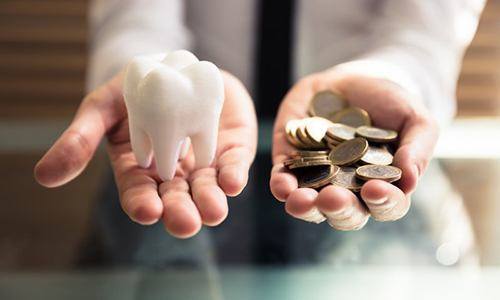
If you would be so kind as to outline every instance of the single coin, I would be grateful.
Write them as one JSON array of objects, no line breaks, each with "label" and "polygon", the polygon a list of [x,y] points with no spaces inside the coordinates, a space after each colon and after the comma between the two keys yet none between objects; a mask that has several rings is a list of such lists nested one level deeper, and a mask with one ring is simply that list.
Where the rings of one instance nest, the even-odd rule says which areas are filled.
[{"label": "single coin", "polygon": [[346,107],[347,103],[341,96],[329,90],[325,90],[315,94],[310,103],[309,110],[309,115],[314,116],[322,117],[327,119],[334,113]]},{"label": "single coin", "polygon": [[350,190],[354,192],[359,192],[361,189],[363,184],[356,176],[356,168],[348,167],[340,167],[340,169],[336,176],[332,178],[331,182],[333,185],[343,187]]},{"label": "single coin", "polygon": [[329,137],[331,136],[325,135],[324,139],[326,143],[334,146],[339,145],[339,144],[343,142],[342,141]]},{"label": "single coin", "polygon": [[368,143],[366,139],[362,138],[355,138],[350,140],[343,142],[337,146],[334,150],[331,151],[329,157],[333,164],[341,166],[349,165],[355,163],[361,159],[368,149]]},{"label": "single coin", "polygon": [[319,145],[324,145],[323,140],[327,130],[333,123],[326,119],[319,117],[312,117],[310,118],[304,119],[305,125],[305,132],[309,139],[315,143]]},{"label": "single coin", "polygon": [[293,158],[312,157],[324,156],[328,156],[329,152],[330,151],[324,150],[316,150],[318,151],[310,150],[296,150],[292,152],[290,156]]},{"label": "single coin", "polygon": [[355,138],[356,130],[356,128],[344,124],[336,123],[332,123],[332,125],[327,129],[326,134],[329,137],[336,140],[341,141],[349,140]]},{"label": "single coin", "polygon": [[326,155],[317,155],[319,156],[301,157],[294,157],[290,159],[285,160],[282,164],[286,167],[288,167],[292,165],[300,165],[305,163],[314,162],[320,161],[326,163],[331,163],[328,156]]},{"label": "single coin", "polygon": [[299,187],[314,188],[319,188],[326,185],[330,183],[332,179],[339,171],[339,167],[331,165],[321,165],[319,166],[315,166],[303,168],[296,172],[296,175],[298,179],[298,183]]},{"label": "single coin", "polygon": [[393,160],[393,156],[385,147],[381,147],[370,145],[367,152],[364,155],[361,159],[362,162],[367,164],[378,165],[388,165],[392,164]]},{"label": "single coin", "polygon": [[332,151],[338,146],[333,144],[327,143],[327,147]]},{"label": "single coin", "polygon": [[393,182],[399,180],[401,177],[402,173],[401,169],[393,166],[373,165],[367,165],[356,168],[356,176],[363,180],[367,180],[376,179],[383,180],[389,182]]},{"label": "single coin", "polygon": [[303,162],[313,161],[322,160],[329,161],[329,157],[326,155],[320,155],[316,156],[306,157],[302,157],[299,159]]},{"label": "single coin", "polygon": [[396,140],[397,140],[398,135],[396,131],[383,129],[375,127],[367,126],[361,126],[356,129],[356,135],[366,138],[368,141],[381,143],[385,143],[392,142]]},{"label": "single coin", "polygon": [[333,115],[330,120],[335,123],[339,123],[351,126],[356,128],[360,126],[371,126],[371,120],[368,113],[364,110],[360,108],[356,107],[349,107],[338,112]]},{"label": "single coin", "polygon": [[294,169],[309,167],[315,166],[326,165],[331,165],[331,161],[330,160],[318,159],[316,160],[311,160],[296,162],[287,166],[287,168],[291,170]]}]

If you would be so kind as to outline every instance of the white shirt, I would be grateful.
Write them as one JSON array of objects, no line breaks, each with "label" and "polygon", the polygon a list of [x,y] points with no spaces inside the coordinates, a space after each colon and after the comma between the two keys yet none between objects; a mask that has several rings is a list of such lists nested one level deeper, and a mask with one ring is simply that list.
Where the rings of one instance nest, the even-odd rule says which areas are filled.
[{"label": "white shirt", "polygon": [[[392,80],[423,100],[434,115],[442,122],[448,121],[455,113],[455,87],[464,51],[474,35],[485,0],[297,0],[294,54],[294,77],[297,79],[308,74],[335,66],[343,70]],[[94,88],[117,73],[134,55],[161,52],[183,48],[193,50],[200,59],[208,60],[236,75],[251,91],[255,62],[254,55],[257,20],[257,1],[247,0],[93,0],[90,12],[92,42],[87,86],[89,90]]]}]

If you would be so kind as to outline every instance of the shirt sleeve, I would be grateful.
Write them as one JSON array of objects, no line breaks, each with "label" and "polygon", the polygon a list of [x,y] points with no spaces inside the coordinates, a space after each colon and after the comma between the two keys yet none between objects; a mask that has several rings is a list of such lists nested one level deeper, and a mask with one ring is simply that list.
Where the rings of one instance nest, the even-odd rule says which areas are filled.
[{"label": "shirt sleeve", "polygon": [[390,80],[398,84],[416,96],[422,99],[433,115],[442,123],[448,123],[455,114],[456,106],[455,90],[464,52],[474,36],[480,15],[486,0],[387,0],[379,8],[376,20],[372,27],[371,45],[370,50],[355,60],[335,66],[339,71],[366,75]]},{"label": "shirt sleeve", "polygon": [[190,43],[190,37],[184,21],[185,16],[184,7],[184,1],[180,0],[92,0],[89,9],[90,34],[89,65],[87,72],[87,83],[86,87],[89,92],[113,76],[123,68],[132,57],[141,54],[163,52],[178,49],[189,49]]}]

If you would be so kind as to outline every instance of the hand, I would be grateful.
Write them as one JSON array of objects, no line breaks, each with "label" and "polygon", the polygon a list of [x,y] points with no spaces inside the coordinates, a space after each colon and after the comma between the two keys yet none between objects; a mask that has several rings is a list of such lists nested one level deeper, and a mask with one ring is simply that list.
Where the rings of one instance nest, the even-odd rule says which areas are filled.
[{"label": "hand", "polygon": [[[404,217],[410,206],[410,197],[417,185],[418,178],[423,174],[431,157],[438,135],[438,127],[422,104],[399,86],[389,81],[355,75],[340,74],[332,70],[312,75],[298,82],[288,93],[282,103],[274,126],[273,149],[273,166],[270,182],[271,191],[278,200],[285,201],[286,211],[294,217],[310,221],[321,222],[326,218],[332,227],[341,230],[357,230],[365,225],[370,215],[378,221],[392,221]],[[394,157],[394,165],[402,169],[402,176],[396,186],[380,180],[371,180],[365,183],[360,194],[362,199],[358,199],[355,194],[345,188],[329,185],[318,192],[310,188],[299,188],[295,177],[284,168],[282,163],[293,149],[287,142],[284,128],[288,120],[306,117],[309,101],[315,93],[328,89],[336,91],[343,95],[351,105],[365,109],[370,115],[375,126],[399,131],[399,145]]]},{"label": "hand", "polygon": [[35,176],[38,182],[47,187],[55,187],[63,185],[76,177],[82,172],[92,157],[102,138],[105,134],[109,143],[107,149],[112,165],[123,211],[135,222],[146,225],[156,223],[161,218],[167,230],[173,235],[182,238],[193,236],[200,230],[202,224],[213,226],[220,224],[228,214],[227,196],[237,196],[248,182],[248,171],[256,153],[257,127],[253,104],[246,90],[240,82],[230,74],[223,72],[225,87],[225,101],[220,120],[216,158],[211,167],[194,171],[194,156],[191,149],[186,158],[178,163],[175,179],[167,182],[161,182],[155,169],[154,162],[148,170],[139,167],[131,150],[126,109],[122,93],[122,74],[118,75],[100,88],[85,97],[72,123],[35,167]]}]

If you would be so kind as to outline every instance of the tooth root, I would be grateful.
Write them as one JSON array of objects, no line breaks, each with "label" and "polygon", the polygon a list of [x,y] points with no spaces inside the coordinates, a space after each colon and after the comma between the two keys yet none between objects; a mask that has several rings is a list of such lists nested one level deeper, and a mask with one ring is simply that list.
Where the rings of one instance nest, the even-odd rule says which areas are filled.
[{"label": "tooth root", "polygon": [[210,166],[215,156],[217,141],[217,126],[206,126],[211,128],[209,130],[205,130],[192,136],[191,137],[192,144],[195,157],[195,167],[196,169]]},{"label": "tooth root", "polygon": [[175,173],[180,150],[181,146],[182,139],[169,136],[164,134],[157,134],[154,136],[152,136],[153,145],[153,149],[156,162],[156,166],[158,174],[162,180],[170,180],[174,178]]},{"label": "tooth root", "polygon": [[150,139],[146,132],[133,124],[129,118],[130,134],[131,146],[139,166],[146,168],[150,166],[152,159],[152,148]]},{"label": "tooth root", "polygon": [[182,143],[182,144],[179,157],[180,160],[184,159],[187,155],[188,154],[191,143],[190,139],[188,136]]}]

